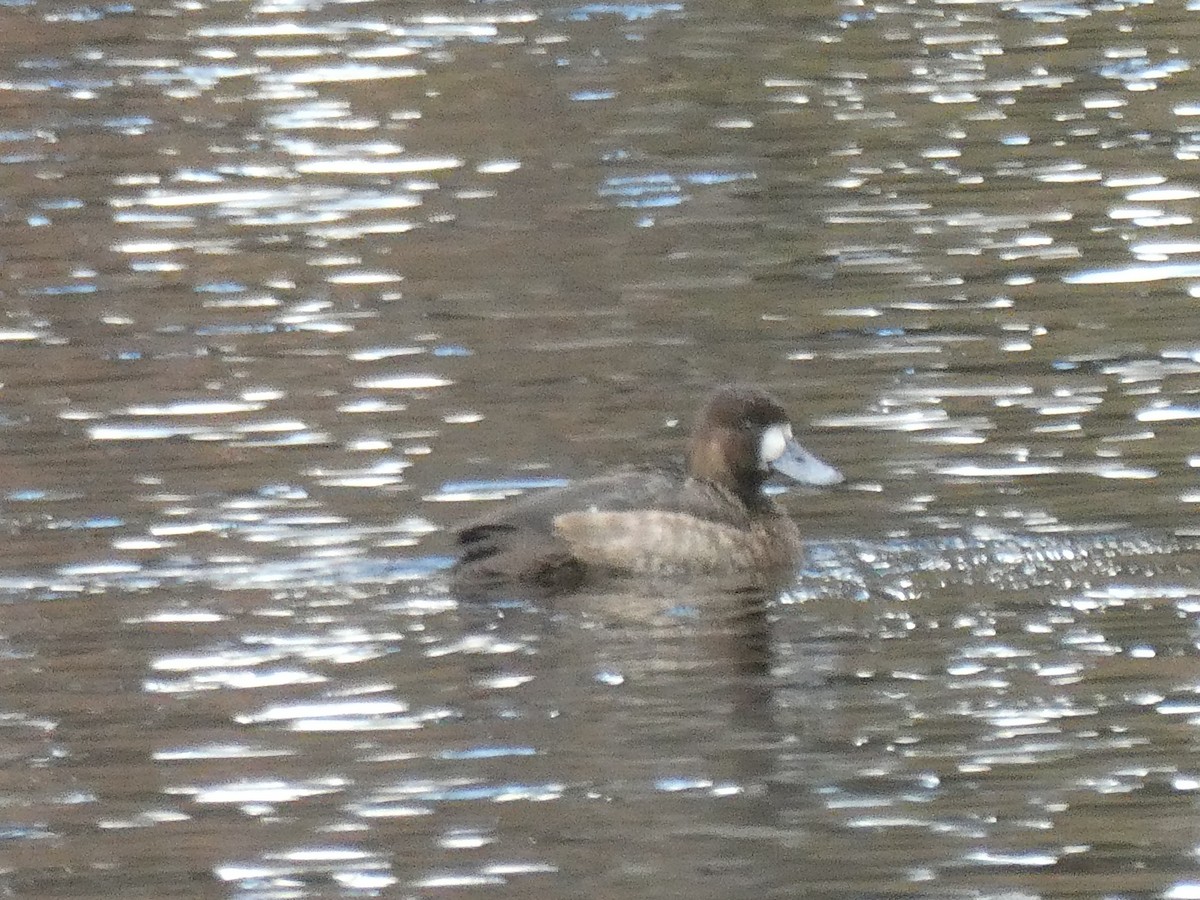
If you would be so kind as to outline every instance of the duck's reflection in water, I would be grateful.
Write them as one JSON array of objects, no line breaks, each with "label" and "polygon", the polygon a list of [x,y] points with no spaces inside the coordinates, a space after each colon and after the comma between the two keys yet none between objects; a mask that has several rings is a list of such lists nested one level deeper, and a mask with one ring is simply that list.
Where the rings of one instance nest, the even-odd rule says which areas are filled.
[{"label": "duck's reflection in water", "polygon": [[[786,732],[778,723],[778,662],[772,639],[772,621],[779,609],[775,592],[740,593],[676,591],[579,592],[554,601],[465,603],[461,611],[496,642],[528,648],[521,676],[528,678],[525,704],[493,709],[497,715],[523,718],[522,735],[537,751],[522,760],[524,779],[559,785],[559,795],[535,809],[504,808],[498,833],[524,833],[554,857],[545,860],[579,881],[580,890],[595,896],[644,896],[650,885],[666,881],[695,896],[734,896],[730,891],[769,890],[802,875],[792,870],[800,861],[777,859],[779,848],[803,839],[786,814],[810,789],[778,777],[780,758],[796,753],[804,736]],[[809,677],[826,678],[829,659],[786,660],[788,689]],[[497,668],[486,664],[473,681],[486,684],[512,674],[510,659]]]}]

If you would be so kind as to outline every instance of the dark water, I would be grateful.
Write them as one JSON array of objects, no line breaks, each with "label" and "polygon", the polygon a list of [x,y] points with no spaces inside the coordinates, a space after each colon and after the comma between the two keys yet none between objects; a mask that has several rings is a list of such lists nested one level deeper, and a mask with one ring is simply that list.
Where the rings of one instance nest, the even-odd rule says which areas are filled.
[{"label": "dark water", "polygon": [[[1053,898],[1200,898],[1200,538],[1192,516],[1200,454],[1200,116],[1197,3],[745,3],[711,0],[644,3],[70,3],[0,0],[0,896],[38,897]],[[812,447],[851,475],[847,488],[781,497],[811,538],[809,561],[783,596],[733,599],[686,590],[465,606],[446,591],[447,529],[500,497],[677,451],[692,408],[715,382],[763,383],[792,408]]]}]

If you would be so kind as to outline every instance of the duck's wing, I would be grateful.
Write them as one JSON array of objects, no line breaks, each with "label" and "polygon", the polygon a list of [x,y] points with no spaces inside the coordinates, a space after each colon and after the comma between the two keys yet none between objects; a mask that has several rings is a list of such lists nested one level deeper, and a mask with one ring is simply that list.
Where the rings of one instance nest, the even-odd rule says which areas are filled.
[{"label": "duck's wing", "polygon": [[539,593],[552,594],[573,590],[582,584],[586,576],[586,566],[575,554],[568,543],[552,534],[522,531],[504,523],[479,524],[459,533],[460,556],[452,571],[454,589],[460,596],[493,595],[499,590],[519,584]]},{"label": "duck's wing", "polygon": [[576,548],[556,529],[559,517],[572,513],[631,511],[648,507],[677,492],[684,479],[677,473],[666,470],[629,468],[612,473],[578,481],[564,487],[537,492],[504,504],[497,509],[462,526],[456,533],[460,556],[453,575],[459,593],[492,593],[497,587],[519,583],[549,592],[572,590],[585,580],[586,565],[576,552]]},{"label": "duck's wing", "polygon": [[[663,469],[630,468],[522,498],[462,527],[456,536],[461,555],[456,571],[458,584],[483,586],[519,582],[555,591],[573,589],[584,579],[588,564],[625,568],[626,556],[644,548],[638,546],[650,532],[672,527],[676,519],[693,516],[715,529],[735,528],[744,523],[744,509],[721,496],[713,486],[686,477],[682,472]],[[687,523],[687,531],[697,531],[695,520]]]},{"label": "duck's wing", "polygon": [[[689,505],[689,496],[697,494],[702,490],[680,472],[658,468],[626,468],[606,475],[583,479],[567,485],[530,494],[502,505],[494,511],[469,522],[457,531],[457,539],[460,545],[468,545],[491,532],[529,531],[534,533],[554,534],[554,522],[561,514],[582,512],[582,513],[628,512],[648,509],[669,509],[682,512]],[[690,496],[692,504],[699,502],[700,497]]]}]

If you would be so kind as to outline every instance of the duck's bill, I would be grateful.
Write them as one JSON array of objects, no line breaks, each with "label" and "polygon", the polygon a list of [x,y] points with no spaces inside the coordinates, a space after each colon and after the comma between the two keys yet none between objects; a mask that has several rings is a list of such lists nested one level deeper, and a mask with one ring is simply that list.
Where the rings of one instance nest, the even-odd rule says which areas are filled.
[{"label": "duck's bill", "polygon": [[815,486],[825,486],[839,484],[845,480],[844,474],[805,449],[794,440],[789,439],[780,455],[768,464],[773,470],[799,483]]}]

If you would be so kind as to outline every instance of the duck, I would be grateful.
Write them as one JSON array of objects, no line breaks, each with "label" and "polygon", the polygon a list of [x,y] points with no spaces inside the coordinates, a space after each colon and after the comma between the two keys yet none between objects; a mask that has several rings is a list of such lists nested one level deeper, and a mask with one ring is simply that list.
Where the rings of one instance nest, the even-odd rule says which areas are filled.
[{"label": "duck", "polygon": [[773,472],[806,486],[833,486],[845,480],[841,472],[798,444],[784,407],[768,393],[753,387],[725,385],[712,392],[697,415],[683,466],[631,466],[516,499],[492,513],[464,524],[456,533],[458,557],[451,570],[452,584],[459,594],[493,593],[497,589],[520,589],[548,594],[565,593],[604,579],[623,577],[732,579],[750,589],[792,574],[802,554],[801,534],[795,523],[763,489]]}]

